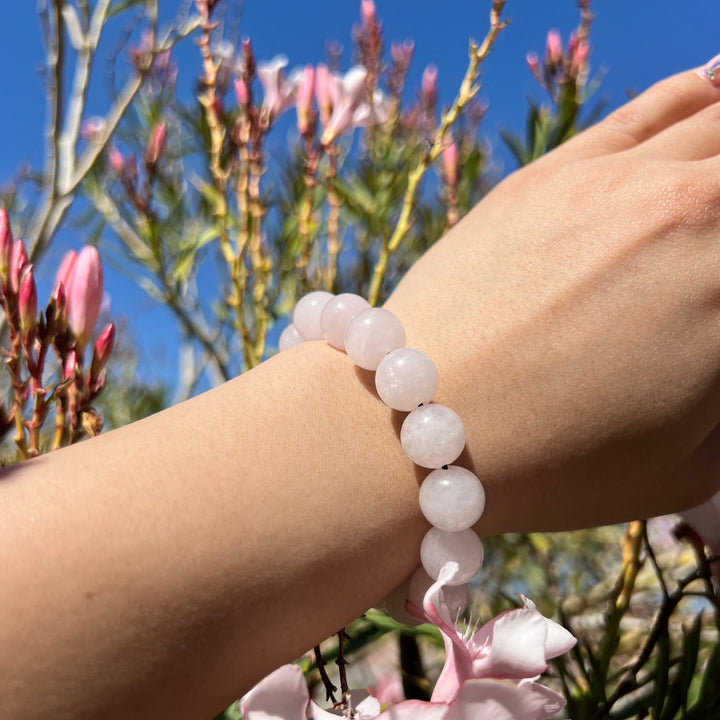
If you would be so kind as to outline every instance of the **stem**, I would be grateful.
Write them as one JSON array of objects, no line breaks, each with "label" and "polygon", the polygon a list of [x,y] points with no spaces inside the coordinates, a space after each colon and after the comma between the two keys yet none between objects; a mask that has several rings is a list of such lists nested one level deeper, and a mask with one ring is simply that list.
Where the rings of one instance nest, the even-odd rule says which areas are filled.
[{"label": "stem", "polygon": [[414,207],[419,184],[427,169],[437,158],[445,148],[446,139],[449,131],[471,99],[476,95],[480,88],[477,82],[481,63],[486,59],[493,47],[498,35],[507,25],[506,21],[500,22],[500,14],[505,4],[505,0],[493,0],[490,15],[490,28],[479,48],[474,42],[470,42],[469,63],[458,94],[451,107],[442,114],[440,124],[429,146],[424,146],[423,152],[416,165],[410,172],[399,218],[392,235],[387,243],[383,243],[371,278],[368,301],[374,306],[378,302],[383,281],[385,277],[389,258],[399,247],[406,236],[411,226],[410,217]]},{"label": "stem", "polygon": [[633,521],[628,524],[623,544],[623,556],[621,569],[609,601],[605,631],[602,643],[598,652],[598,661],[603,682],[607,676],[611,660],[618,642],[621,621],[628,608],[639,570],[643,564],[640,558],[646,526],[645,521]]},{"label": "stem", "polygon": [[337,166],[339,151],[335,145],[328,147],[328,168],[326,178],[327,194],[329,207],[327,227],[327,257],[325,270],[324,285],[325,290],[331,291],[337,272],[337,259],[340,251],[339,234],[339,217],[341,202],[335,189],[334,182],[337,176]]},{"label": "stem", "polygon": [[270,318],[267,308],[267,294],[269,274],[271,267],[271,262],[264,249],[262,237],[262,224],[265,213],[260,194],[260,181],[263,174],[261,152],[257,143],[250,157],[250,181],[249,186],[250,208],[252,220],[252,231],[250,241],[250,257],[254,275],[253,290],[253,310],[255,314],[255,335],[253,345],[251,349],[249,369],[259,364],[262,360],[265,350],[266,339]]},{"label": "stem", "polygon": [[325,663],[319,644],[314,647],[315,660],[320,675],[326,690],[326,701],[331,701],[333,705],[337,702],[334,693],[338,689],[332,682],[327,674]]}]

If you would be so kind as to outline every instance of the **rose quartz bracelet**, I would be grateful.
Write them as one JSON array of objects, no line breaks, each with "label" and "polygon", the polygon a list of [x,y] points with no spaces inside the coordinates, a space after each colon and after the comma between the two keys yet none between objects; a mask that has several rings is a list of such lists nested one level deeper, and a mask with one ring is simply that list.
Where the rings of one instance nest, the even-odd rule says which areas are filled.
[{"label": "rose quartz bracelet", "polygon": [[450,586],[444,589],[445,600],[453,613],[459,614],[467,603],[467,583],[480,570],[484,555],[482,542],[472,528],[484,511],[485,493],[479,479],[467,469],[452,465],[465,446],[465,429],[458,415],[448,407],[431,402],[438,388],[439,374],[434,362],[422,351],[405,347],[405,331],[399,320],[386,309],[371,307],[363,297],[352,294],[335,295],[319,291],[303,296],[294,310],[293,321],[280,336],[278,348],[282,351],[303,341],[324,340],[346,353],[357,366],[375,372],[375,384],[379,397],[389,408],[409,413],[402,424],[400,440],[404,451],[415,464],[432,470],[421,485],[419,496],[420,509],[432,526],[423,539],[420,550],[421,566],[411,579],[408,587],[399,588],[398,608],[389,607],[391,614],[407,619],[401,609],[406,597],[416,604],[447,561],[455,561],[459,568]]}]

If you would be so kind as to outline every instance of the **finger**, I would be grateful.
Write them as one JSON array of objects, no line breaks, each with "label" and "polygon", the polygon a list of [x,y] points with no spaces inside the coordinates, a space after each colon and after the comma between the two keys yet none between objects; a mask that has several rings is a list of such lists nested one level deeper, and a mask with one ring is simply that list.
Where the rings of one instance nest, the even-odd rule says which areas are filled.
[{"label": "finger", "polygon": [[572,153],[576,157],[591,157],[610,154],[630,149],[643,143],[670,127],[720,100],[720,74],[711,79],[701,73],[708,72],[714,61],[710,61],[703,69],[687,71],[662,80],[634,99],[612,113],[602,121],[561,146],[561,150]]},{"label": "finger", "polygon": [[720,154],[720,101],[706,107],[689,117],[674,124],[633,149],[633,151],[650,158],[658,159],[687,161],[708,159]]}]

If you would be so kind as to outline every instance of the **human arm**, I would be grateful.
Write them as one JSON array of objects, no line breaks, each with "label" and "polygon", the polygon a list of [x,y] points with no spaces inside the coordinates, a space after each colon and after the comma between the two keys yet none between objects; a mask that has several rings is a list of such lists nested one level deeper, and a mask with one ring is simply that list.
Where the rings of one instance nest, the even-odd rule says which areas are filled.
[{"label": "human arm", "polygon": [[[385,409],[346,357],[320,342],[290,350],[232,382],[147,420],[10,470],[0,485],[0,608],[0,703],[6,716],[198,718],[212,714],[273,667],[299,654],[373,604],[413,570],[425,525],[416,506],[419,473],[403,455],[397,436],[400,416]],[[479,533],[576,528],[696,505],[718,487],[716,438],[720,353],[718,232],[720,203],[717,89],[689,72],[642,96],[621,113],[504,182],[410,271],[387,303],[408,329],[408,345],[427,351],[440,367],[441,385],[436,399],[458,411],[469,433],[464,461],[479,474],[487,490],[487,511],[477,527]]]}]

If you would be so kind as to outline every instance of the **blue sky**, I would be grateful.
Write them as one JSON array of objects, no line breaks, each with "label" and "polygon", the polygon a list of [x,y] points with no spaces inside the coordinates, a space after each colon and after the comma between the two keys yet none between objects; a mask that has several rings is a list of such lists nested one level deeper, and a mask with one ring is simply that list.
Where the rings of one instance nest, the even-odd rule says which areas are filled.
[{"label": "blue sky", "polygon": [[[599,93],[608,100],[610,109],[621,104],[629,92],[637,92],[666,75],[698,65],[720,51],[717,4],[706,0],[595,0],[592,65],[594,72],[602,68],[606,75]],[[4,2],[4,17],[0,28],[0,96],[4,99],[0,116],[0,184],[6,182],[24,162],[39,167],[42,159],[43,89],[40,71],[44,56],[34,2]],[[482,96],[491,104],[484,126],[504,173],[513,169],[512,162],[500,148],[497,137],[498,128],[522,130],[527,96],[543,99],[525,66],[525,53],[532,48],[542,54],[547,28],[557,27],[565,38],[578,21],[574,0],[508,0],[505,14],[513,19],[484,68]],[[487,26],[488,0],[377,0],[378,14],[384,25],[386,41],[414,39],[415,55],[410,76],[410,84],[418,84],[424,66],[431,61],[438,67],[442,101],[450,101],[466,67],[468,37],[482,38]],[[351,64],[351,28],[358,20],[359,0],[307,0],[301,3],[284,0],[246,0],[241,18],[241,33],[251,37],[258,59],[268,59],[281,52],[288,56],[292,66],[322,61],[326,40],[339,40],[345,48],[345,66]],[[129,280],[108,271],[107,283],[114,311],[129,318],[143,353],[144,369],[148,376],[173,377],[174,320],[148,300]],[[182,86],[188,94],[198,70],[198,51],[191,40],[176,52]],[[67,247],[82,245],[83,237],[66,232],[45,265],[46,276]],[[91,97],[91,111],[100,115],[106,106],[101,63]],[[169,17],[189,0],[160,0],[163,17]],[[128,21],[120,20],[111,32],[122,33]],[[40,294],[49,292],[49,278]]]}]

